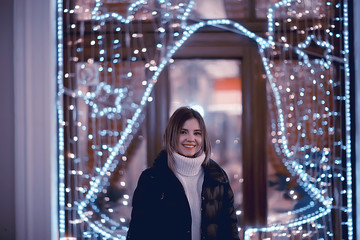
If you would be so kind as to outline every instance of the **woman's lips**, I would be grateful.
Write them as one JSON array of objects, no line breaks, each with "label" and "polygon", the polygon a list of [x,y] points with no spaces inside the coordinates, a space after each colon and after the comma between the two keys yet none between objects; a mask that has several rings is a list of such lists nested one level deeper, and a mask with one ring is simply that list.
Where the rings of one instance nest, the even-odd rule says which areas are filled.
[{"label": "woman's lips", "polygon": [[183,147],[190,150],[196,147],[196,145],[188,144],[183,144]]}]

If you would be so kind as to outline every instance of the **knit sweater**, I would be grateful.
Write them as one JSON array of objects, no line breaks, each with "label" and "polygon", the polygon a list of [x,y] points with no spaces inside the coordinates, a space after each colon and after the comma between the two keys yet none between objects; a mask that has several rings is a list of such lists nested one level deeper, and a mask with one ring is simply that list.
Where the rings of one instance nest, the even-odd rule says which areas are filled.
[{"label": "knit sweater", "polygon": [[192,221],[192,240],[200,240],[201,236],[201,231],[200,233],[201,225],[201,196],[202,186],[204,179],[204,173],[201,165],[205,159],[205,155],[204,153],[198,157],[193,158],[189,158],[181,155],[175,152],[173,153],[174,159],[174,168],[176,176],[182,184],[190,206]]}]

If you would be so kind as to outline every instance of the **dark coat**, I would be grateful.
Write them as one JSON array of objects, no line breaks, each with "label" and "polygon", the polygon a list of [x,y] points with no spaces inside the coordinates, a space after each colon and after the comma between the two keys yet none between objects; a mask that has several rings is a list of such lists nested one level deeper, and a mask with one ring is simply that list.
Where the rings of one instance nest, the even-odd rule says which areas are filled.
[{"label": "dark coat", "polygon": [[[167,155],[165,151],[162,151],[157,158],[153,166],[142,173],[139,179],[138,185],[134,193],[132,205],[133,206],[130,224],[127,237],[128,240],[191,240],[191,214],[188,201],[181,183],[167,165]],[[204,182],[202,187],[201,232],[201,239],[206,240],[238,240],[237,221],[233,204],[233,193],[231,189],[227,175],[214,161],[210,160],[207,164],[203,166],[204,172]]]}]

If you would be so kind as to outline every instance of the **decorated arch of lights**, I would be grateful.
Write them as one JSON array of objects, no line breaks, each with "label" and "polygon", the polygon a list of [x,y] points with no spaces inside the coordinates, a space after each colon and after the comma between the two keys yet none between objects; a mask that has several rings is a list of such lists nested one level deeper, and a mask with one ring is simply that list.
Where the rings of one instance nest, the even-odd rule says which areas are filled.
[{"label": "decorated arch of lights", "polygon": [[[309,200],[302,207],[283,213],[287,221],[268,220],[268,225],[261,228],[245,228],[244,239],[272,237],[276,239],[291,239],[295,236],[305,239],[353,239],[351,142],[350,89],[348,14],[348,1],[322,0],[290,0],[274,1],[267,11],[268,32],[266,38],[256,35],[238,22],[228,19],[198,19],[192,15],[196,0],[160,0],[118,1],[126,11],[120,12],[110,7],[112,1],[101,0],[91,1],[57,1],[58,19],[57,29],[58,45],[58,93],[59,199],[59,231],[61,239],[125,239],[129,218],[131,192],[126,191],[127,182],[120,178],[119,183],[124,189],[120,197],[121,213],[117,212],[110,206],[104,211],[98,208],[99,194],[106,193],[109,180],[115,171],[126,171],[128,162],[127,151],[143,123],[145,107],[152,99],[151,95],[160,76],[166,67],[172,64],[174,55],[190,37],[206,26],[218,27],[249,38],[257,43],[268,83],[268,95],[271,143],[277,156]],[[320,50],[314,53],[310,48]]]}]

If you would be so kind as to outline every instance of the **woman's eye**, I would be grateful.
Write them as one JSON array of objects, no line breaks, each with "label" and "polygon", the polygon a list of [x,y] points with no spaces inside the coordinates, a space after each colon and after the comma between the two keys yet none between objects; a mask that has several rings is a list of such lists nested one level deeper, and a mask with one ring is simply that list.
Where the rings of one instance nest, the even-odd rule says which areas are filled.
[{"label": "woman's eye", "polygon": [[201,132],[195,132],[195,135],[197,135],[201,136]]},{"label": "woman's eye", "polygon": [[187,131],[183,130],[179,133],[184,134],[186,134],[186,132]]}]

